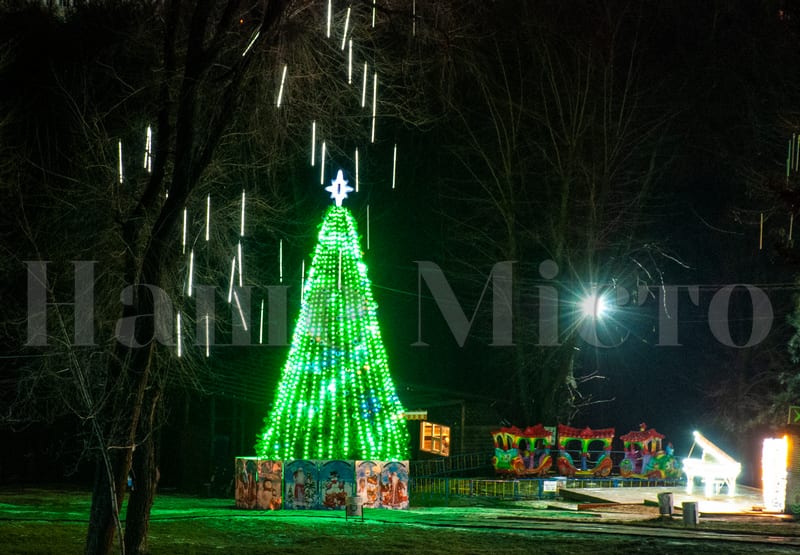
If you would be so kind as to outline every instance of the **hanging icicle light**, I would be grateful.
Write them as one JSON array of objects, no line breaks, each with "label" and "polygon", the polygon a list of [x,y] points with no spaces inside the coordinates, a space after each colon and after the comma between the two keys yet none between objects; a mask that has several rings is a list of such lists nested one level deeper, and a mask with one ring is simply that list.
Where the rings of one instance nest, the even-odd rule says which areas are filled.
[{"label": "hanging icicle light", "polygon": [[181,312],[178,312],[176,316],[176,352],[178,358],[182,357],[182,335],[181,316]]},{"label": "hanging icicle light", "polygon": [[186,245],[187,239],[187,222],[188,216],[187,209],[184,207],[183,214],[182,240],[182,253],[185,254]]},{"label": "hanging icicle light", "polygon": [[243,287],[243,263],[242,248],[242,244],[239,240],[237,248],[238,263],[239,277],[239,287]]},{"label": "hanging icicle light", "polygon": [[392,189],[395,189],[396,179],[397,154],[397,146],[395,143],[393,151],[393,156],[392,179]]},{"label": "hanging icicle light", "polygon": [[312,168],[315,164],[316,152],[316,120],[312,121],[311,144],[311,164]]},{"label": "hanging icicle light", "polygon": [[148,173],[152,173],[152,131],[151,126],[148,125],[146,129],[146,140],[144,157],[143,168],[147,170]]},{"label": "hanging icicle light", "polygon": [[357,147],[355,150],[355,192],[359,192],[359,152]]},{"label": "hanging icicle light", "polygon": [[245,227],[245,211],[246,195],[243,189],[241,199],[241,205],[240,228],[240,236],[244,237]]},{"label": "hanging icicle light", "polygon": [[206,216],[205,235],[205,241],[208,242],[210,238],[210,212],[211,208],[210,197],[210,193],[207,196]]},{"label": "hanging icicle light", "polygon": [[227,298],[227,302],[230,304],[232,300],[232,295],[233,291],[234,281],[236,266],[236,255],[232,259],[231,269],[230,276],[229,285],[229,289]]},{"label": "hanging icicle light", "polygon": [[282,283],[283,279],[283,243],[282,238],[279,242],[279,282]]},{"label": "hanging icicle light", "polygon": [[234,290],[233,295],[244,331],[248,331],[247,323],[243,311],[242,306],[239,299],[238,294]]},{"label": "hanging icicle light", "polygon": [[189,266],[187,289],[187,296],[192,298],[193,280],[194,255],[193,249],[190,251]]},{"label": "hanging icicle light", "polygon": [[210,355],[210,332],[209,315],[207,312],[205,315],[205,355],[207,359]]},{"label": "hanging icicle light", "polygon": [[118,142],[118,178],[119,184],[123,184],[124,178],[123,168],[122,149],[122,143],[120,139]]},{"label": "hanging icicle light", "polygon": [[331,34],[332,9],[332,0],[328,0],[327,7],[327,11],[326,34],[326,38],[330,38]]},{"label": "hanging icicle light", "polygon": [[350,39],[348,49],[348,84],[352,84],[353,62],[353,56],[352,39]]},{"label": "hanging icicle light", "polygon": [[276,107],[279,108],[281,107],[283,94],[285,83],[288,67],[289,66],[285,64],[283,68],[281,80],[278,94],[276,103]]},{"label": "hanging icicle light", "polygon": [[320,185],[324,184],[325,174],[325,170],[326,148],[326,142],[323,140],[322,144],[320,160]]},{"label": "hanging icicle light", "polygon": [[342,37],[341,49],[343,52],[346,44],[346,39],[348,31],[351,11],[351,7],[349,5],[346,12],[346,15],[344,29]]},{"label": "hanging icicle light", "polygon": [[260,315],[259,338],[259,344],[263,344],[263,334],[264,312],[264,301],[262,298],[260,308]]},{"label": "hanging icicle light", "polygon": [[361,107],[363,108],[365,107],[366,97],[367,84],[368,72],[368,66],[367,62],[364,63],[363,78],[362,88]]},{"label": "hanging icicle light", "polygon": [[377,89],[378,83],[377,72],[374,72],[373,85],[373,92],[372,115],[371,143],[374,143],[375,141],[376,113],[377,115]]}]

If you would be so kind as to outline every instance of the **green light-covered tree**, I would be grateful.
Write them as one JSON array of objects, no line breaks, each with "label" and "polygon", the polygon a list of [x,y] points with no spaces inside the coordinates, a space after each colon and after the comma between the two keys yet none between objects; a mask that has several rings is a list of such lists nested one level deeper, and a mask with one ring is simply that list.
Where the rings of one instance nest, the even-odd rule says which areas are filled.
[{"label": "green light-covered tree", "polygon": [[337,203],[326,212],[303,292],[300,312],[272,410],[264,421],[264,427],[256,445],[256,452],[259,456],[278,459],[401,459],[407,456],[409,438],[402,407],[389,371],[389,365],[381,337],[374,299],[353,216],[341,203],[350,188],[340,172],[328,189]]}]

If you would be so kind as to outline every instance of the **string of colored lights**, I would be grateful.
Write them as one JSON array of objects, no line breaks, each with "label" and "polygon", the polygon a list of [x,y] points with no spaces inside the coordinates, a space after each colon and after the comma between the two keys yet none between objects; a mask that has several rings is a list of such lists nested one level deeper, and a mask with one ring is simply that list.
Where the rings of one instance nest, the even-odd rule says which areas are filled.
[{"label": "string of colored lights", "polygon": [[[292,342],[271,413],[264,421],[264,428],[255,449],[259,456],[281,459],[313,459],[354,458],[398,461],[406,456],[409,438],[405,422],[402,417],[403,408],[396,393],[382,340],[366,265],[363,261],[354,219],[347,207],[331,206],[324,219],[303,291],[303,299]],[[340,270],[342,286],[338,286]]]}]

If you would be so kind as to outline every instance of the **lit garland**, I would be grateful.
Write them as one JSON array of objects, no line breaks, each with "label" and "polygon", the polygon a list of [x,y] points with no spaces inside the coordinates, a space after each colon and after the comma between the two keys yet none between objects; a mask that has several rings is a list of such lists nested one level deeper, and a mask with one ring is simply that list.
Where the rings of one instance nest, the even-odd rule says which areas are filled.
[{"label": "lit garland", "polygon": [[389,367],[381,336],[367,268],[363,261],[353,216],[346,207],[331,206],[324,219],[310,269],[304,285],[300,313],[272,412],[264,421],[265,425],[256,445],[256,453],[262,457],[280,459],[352,459],[397,460],[407,457],[409,438],[402,407],[389,372]]}]

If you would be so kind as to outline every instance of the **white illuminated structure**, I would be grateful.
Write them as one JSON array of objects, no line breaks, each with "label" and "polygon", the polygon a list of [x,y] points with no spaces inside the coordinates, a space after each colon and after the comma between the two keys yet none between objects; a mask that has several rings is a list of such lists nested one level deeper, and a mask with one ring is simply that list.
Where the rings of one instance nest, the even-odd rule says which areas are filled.
[{"label": "white illuminated structure", "polygon": [[691,458],[691,449],[689,457],[683,459],[683,470],[687,478],[687,494],[691,494],[694,486],[694,480],[697,476],[702,479],[705,487],[704,493],[707,498],[718,493],[723,485],[727,485],[727,492],[729,496],[735,495],[736,480],[741,471],[741,464],[735,460],[697,431],[693,431],[694,441],[692,448],[697,444],[703,449],[701,458]]},{"label": "white illuminated structure", "polygon": [[764,510],[770,512],[784,512],[786,498],[789,445],[788,436],[780,438],[768,438],[763,440],[762,455],[762,475],[763,487],[762,492],[763,496]]}]

